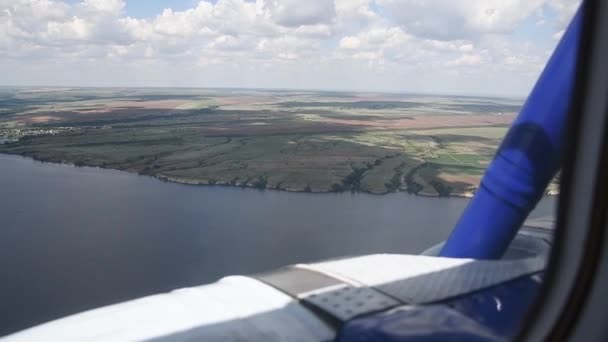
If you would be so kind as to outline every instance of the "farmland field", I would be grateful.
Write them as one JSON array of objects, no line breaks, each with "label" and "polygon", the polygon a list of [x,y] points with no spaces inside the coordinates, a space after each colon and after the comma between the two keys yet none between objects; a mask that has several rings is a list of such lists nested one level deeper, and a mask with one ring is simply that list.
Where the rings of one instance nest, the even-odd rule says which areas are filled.
[{"label": "farmland field", "polygon": [[521,100],[492,98],[368,93],[240,89],[88,88],[0,88],[0,139],[10,142],[0,145],[0,152],[28,156],[40,160],[123,170],[188,184],[215,184],[295,191],[325,192],[334,191],[361,191],[379,194],[394,191],[402,191],[431,196],[470,195],[476,188],[485,168],[521,105]]}]

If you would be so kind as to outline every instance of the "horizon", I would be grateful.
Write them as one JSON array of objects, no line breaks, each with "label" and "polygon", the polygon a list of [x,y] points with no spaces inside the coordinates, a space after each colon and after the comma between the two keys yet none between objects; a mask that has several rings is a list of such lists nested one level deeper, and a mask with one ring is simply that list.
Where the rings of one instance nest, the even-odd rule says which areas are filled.
[{"label": "horizon", "polygon": [[157,86],[89,86],[59,85],[12,85],[0,84],[0,88],[54,88],[67,90],[76,89],[118,89],[122,88],[127,89],[189,89],[212,90],[235,90],[260,91],[311,92],[315,92],[340,93],[345,94],[349,93],[356,94],[363,94],[367,93],[376,94],[405,95],[411,95],[445,97],[452,97],[491,98],[520,100],[525,101],[528,95],[519,96],[515,95],[486,94],[472,93],[438,93],[407,91],[393,91],[371,90],[336,89],[308,88],[276,88],[254,87],[240,87],[186,86],[165,86],[161,85]]}]

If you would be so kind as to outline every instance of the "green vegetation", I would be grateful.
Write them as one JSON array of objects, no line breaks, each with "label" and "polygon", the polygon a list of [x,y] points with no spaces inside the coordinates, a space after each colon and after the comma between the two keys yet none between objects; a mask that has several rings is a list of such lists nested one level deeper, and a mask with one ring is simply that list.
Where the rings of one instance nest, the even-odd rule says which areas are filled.
[{"label": "green vegetation", "polygon": [[105,89],[84,88],[64,89],[0,88],[0,137],[18,141],[0,145],[0,153],[18,154],[46,161],[118,169],[182,183],[236,186],[294,191],[323,192],[361,191],[375,193],[402,191],[431,196],[462,195],[474,190],[513,116],[495,114],[517,110],[520,104],[509,100],[388,94],[365,94],[325,92],[195,89]]}]

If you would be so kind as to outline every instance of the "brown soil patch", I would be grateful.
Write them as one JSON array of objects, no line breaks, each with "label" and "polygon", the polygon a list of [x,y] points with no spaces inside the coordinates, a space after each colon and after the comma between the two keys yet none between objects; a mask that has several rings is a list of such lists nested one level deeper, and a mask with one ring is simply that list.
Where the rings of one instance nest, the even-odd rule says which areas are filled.
[{"label": "brown soil patch", "polygon": [[482,176],[478,175],[462,175],[450,174],[442,172],[437,176],[437,177],[447,182],[454,182],[452,183],[461,182],[474,185],[475,185],[479,184]]},{"label": "brown soil patch", "polygon": [[354,126],[361,126],[378,129],[417,129],[434,128],[457,127],[486,126],[509,124],[513,121],[516,116],[515,114],[505,114],[500,116],[492,115],[438,115],[416,116],[405,119],[384,120],[386,119],[372,120],[342,119],[332,118],[325,118],[315,119],[315,121]]},{"label": "brown soil patch", "polygon": [[32,117],[27,120],[28,122],[33,123],[45,123],[58,120],[56,117],[50,116],[35,116],[37,117]]},{"label": "brown soil patch", "polygon": [[270,102],[274,101],[271,98],[263,96],[238,96],[236,97],[225,97],[214,99],[216,100],[216,104],[222,106],[233,105],[256,104],[261,104]]},{"label": "brown soil patch", "polygon": [[75,112],[86,114],[99,114],[112,112],[118,109],[129,109],[133,108],[154,109],[174,109],[187,102],[182,100],[158,100],[154,101],[115,101],[103,104],[98,107],[90,109],[86,109],[76,110]]}]

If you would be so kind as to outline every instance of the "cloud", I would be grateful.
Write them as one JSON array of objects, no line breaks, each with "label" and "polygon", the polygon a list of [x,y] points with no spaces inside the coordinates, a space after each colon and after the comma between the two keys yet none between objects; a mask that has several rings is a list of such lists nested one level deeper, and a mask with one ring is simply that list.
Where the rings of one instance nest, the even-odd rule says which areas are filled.
[{"label": "cloud", "polygon": [[565,32],[565,30],[563,29],[553,34],[552,37],[555,40],[560,40],[563,35]]},{"label": "cloud", "polygon": [[376,24],[380,24],[383,20],[382,16],[377,13],[371,8],[373,4],[371,0],[336,0],[335,3],[336,13],[336,17],[334,25],[338,31],[346,33],[356,32],[367,28]]},{"label": "cloud", "polygon": [[[150,17],[136,17],[128,11],[123,0],[83,0],[79,2],[56,0],[0,0],[0,73],[4,84],[68,84],[76,81],[86,85],[175,85],[364,88],[411,91],[525,93],[534,81],[556,42],[546,28],[552,28],[559,37],[577,6],[578,1],[556,0],[473,0],[459,1],[437,0],[237,0],[197,1],[185,10],[165,9]],[[528,18],[532,18],[532,25],[522,25]],[[545,22],[542,27],[533,24],[539,21]]]},{"label": "cloud", "polygon": [[554,24],[558,29],[565,29],[570,20],[579,6],[581,2],[580,0],[552,0],[547,2],[547,5],[557,13],[557,19]]},{"label": "cloud", "polygon": [[473,51],[474,48],[472,44],[464,44],[460,46],[459,49],[462,52],[469,52]]},{"label": "cloud", "polygon": [[41,33],[44,38],[51,41],[62,41],[85,40],[91,37],[92,25],[82,18],[77,17],[73,17],[65,22],[49,22],[47,25],[46,31]]},{"label": "cloud", "polygon": [[483,34],[494,33],[508,33],[512,31],[525,19],[543,4],[544,0],[473,0],[463,1],[441,0],[378,0],[379,5],[385,8],[392,18],[409,32],[421,37],[442,40],[471,39]]},{"label": "cloud", "polygon": [[269,0],[266,5],[273,20],[280,25],[290,27],[296,27],[308,25],[327,24],[332,21],[336,14],[334,3],[332,0],[308,0],[304,1],[296,0]]},{"label": "cloud", "polygon": [[481,64],[483,59],[480,55],[470,54],[463,54],[458,58],[447,62],[445,66],[477,66]]},{"label": "cloud", "polygon": [[122,0],[83,0],[82,6],[88,9],[94,13],[101,13],[116,14],[120,13],[125,6],[125,2]]},{"label": "cloud", "polygon": [[553,0],[548,2],[547,6],[556,12],[556,19],[553,24],[556,31],[553,35],[553,40],[558,41],[562,36],[570,20],[575,13],[580,4],[580,0]]},{"label": "cloud", "polygon": [[356,37],[348,36],[342,38],[339,43],[339,47],[343,49],[356,49],[360,47],[361,43],[360,39]]}]

